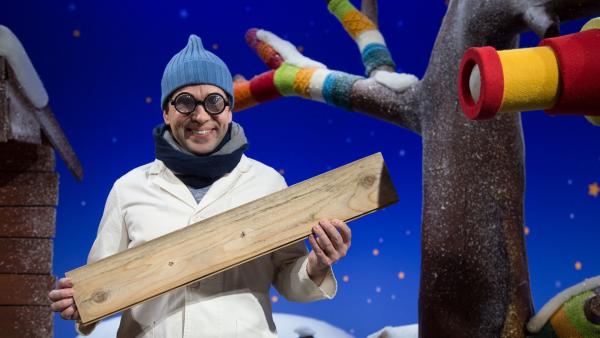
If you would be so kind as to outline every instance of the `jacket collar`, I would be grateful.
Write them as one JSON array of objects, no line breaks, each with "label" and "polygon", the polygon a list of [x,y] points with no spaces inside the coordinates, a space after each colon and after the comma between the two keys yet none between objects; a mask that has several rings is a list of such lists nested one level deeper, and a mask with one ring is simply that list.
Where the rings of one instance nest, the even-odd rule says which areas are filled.
[{"label": "jacket collar", "polygon": [[172,195],[198,212],[214,202],[230,190],[244,173],[248,172],[251,167],[251,161],[243,154],[239,163],[231,172],[225,175],[213,183],[198,205],[189,189],[174,175],[172,171],[167,168],[162,161],[155,159],[148,171],[149,180],[156,184],[164,190]]}]

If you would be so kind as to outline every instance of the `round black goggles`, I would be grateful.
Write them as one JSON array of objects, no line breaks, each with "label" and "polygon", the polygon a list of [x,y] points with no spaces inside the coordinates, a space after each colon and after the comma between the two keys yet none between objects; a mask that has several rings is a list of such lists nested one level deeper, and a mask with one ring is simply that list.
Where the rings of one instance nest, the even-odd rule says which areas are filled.
[{"label": "round black goggles", "polygon": [[189,115],[195,111],[198,105],[201,105],[208,114],[215,115],[222,113],[229,104],[221,94],[217,93],[212,93],[208,95],[202,100],[198,100],[191,94],[186,92],[182,92],[175,97],[170,103],[180,113],[184,115]]}]

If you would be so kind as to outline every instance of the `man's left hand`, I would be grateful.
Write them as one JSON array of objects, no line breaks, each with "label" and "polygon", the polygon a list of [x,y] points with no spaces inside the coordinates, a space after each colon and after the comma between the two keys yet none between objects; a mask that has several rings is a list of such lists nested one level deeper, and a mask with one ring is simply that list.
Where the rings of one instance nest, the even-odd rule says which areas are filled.
[{"label": "man's left hand", "polygon": [[309,237],[309,241],[312,247],[308,257],[307,271],[310,278],[319,286],[325,278],[328,271],[331,266],[346,255],[351,243],[351,231],[345,222],[336,219],[319,221],[317,225],[313,226],[312,233]]}]

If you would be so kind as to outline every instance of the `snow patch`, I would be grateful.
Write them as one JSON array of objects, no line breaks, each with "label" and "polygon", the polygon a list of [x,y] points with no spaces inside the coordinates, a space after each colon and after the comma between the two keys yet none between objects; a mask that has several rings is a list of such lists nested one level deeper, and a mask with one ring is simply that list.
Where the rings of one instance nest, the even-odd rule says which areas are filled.
[{"label": "snow patch", "polygon": [[379,331],[368,336],[368,338],[376,338],[380,337],[393,338],[418,338],[418,324],[413,324],[411,325],[402,326],[394,327],[390,327],[388,326]]},{"label": "snow patch", "polygon": [[418,78],[411,74],[390,72],[386,71],[377,71],[374,77],[375,81],[384,86],[394,91],[401,92],[405,90],[414,84],[418,82]]},{"label": "snow patch", "polygon": [[318,68],[328,68],[323,64],[313,60],[299,53],[295,46],[289,42],[280,38],[276,35],[266,30],[258,30],[256,34],[258,39],[268,44],[276,50],[286,62],[287,62],[301,68],[307,68],[311,67]]},{"label": "snow patch", "polygon": [[0,56],[6,58],[24,92],[32,104],[37,108],[44,108],[48,103],[48,95],[38,75],[18,38],[6,26],[0,25]]}]

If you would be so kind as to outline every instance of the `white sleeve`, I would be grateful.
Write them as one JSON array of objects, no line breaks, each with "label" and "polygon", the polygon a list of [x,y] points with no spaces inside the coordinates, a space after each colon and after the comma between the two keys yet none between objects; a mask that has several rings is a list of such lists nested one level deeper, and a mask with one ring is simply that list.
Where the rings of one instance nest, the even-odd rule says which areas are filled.
[{"label": "white sleeve", "polygon": [[96,238],[89,253],[87,262],[90,264],[107,257],[128,249],[129,238],[119,199],[117,185],[115,184],[111,190],[107,199],[103,215],[100,222]]},{"label": "white sleeve", "polygon": [[[128,249],[129,238],[121,209],[119,201],[117,188],[115,183],[110,192],[106,202],[104,212],[98,230],[96,238],[89,253],[87,263],[90,264],[107,257]],[[91,323],[93,324],[84,325],[80,323],[76,323],[75,328],[78,333],[86,336],[92,333],[98,322]]]},{"label": "white sleeve", "polygon": [[[308,262],[308,251],[304,241],[299,241],[276,251],[271,254],[271,259],[275,268],[275,273],[273,283],[278,292],[287,299],[292,301],[305,302],[323,299],[330,299],[334,297],[337,291],[337,282],[330,267],[324,280],[320,285],[316,285],[310,278],[307,271],[306,266]],[[287,185],[284,179],[280,175],[281,179],[279,190],[285,189]]]}]

